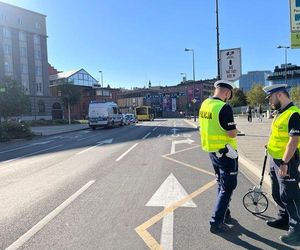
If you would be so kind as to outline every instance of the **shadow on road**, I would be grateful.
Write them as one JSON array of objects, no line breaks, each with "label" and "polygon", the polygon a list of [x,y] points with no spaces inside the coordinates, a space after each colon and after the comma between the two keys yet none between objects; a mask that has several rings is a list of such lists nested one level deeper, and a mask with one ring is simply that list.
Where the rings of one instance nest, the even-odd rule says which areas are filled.
[{"label": "shadow on road", "polygon": [[279,249],[294,250],[295,248],[290,247],[286,245],[279,243],[273,241],[261,236],[254,232],[250,231],[246,228],[239,224],[237,220],[231,219],[233,220],[232,227],[232,232],[229,234],[220,234],[219,236],[223,238],[228,241],[229,241],[238,246],[242,247],[246,249],[261,250],[264,248],[260,248],[252,244],[241,239],[240,236],[244,235],[248,237],[253,239],[253,240],[261,242],[275,249]]}]

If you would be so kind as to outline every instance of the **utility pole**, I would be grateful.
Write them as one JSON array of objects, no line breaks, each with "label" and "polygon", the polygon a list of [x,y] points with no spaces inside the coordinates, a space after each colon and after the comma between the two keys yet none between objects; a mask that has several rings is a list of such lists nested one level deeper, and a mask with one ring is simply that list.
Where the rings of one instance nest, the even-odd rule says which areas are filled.
[{"label": "utility pole", "polygon": [[219,24],[218,7],[218,0],[216,0],[216,31],[217,39],[216,37],[217,43],[217,80],[220,80],[221,79],[220,74],[220,51],[219,34]]}]

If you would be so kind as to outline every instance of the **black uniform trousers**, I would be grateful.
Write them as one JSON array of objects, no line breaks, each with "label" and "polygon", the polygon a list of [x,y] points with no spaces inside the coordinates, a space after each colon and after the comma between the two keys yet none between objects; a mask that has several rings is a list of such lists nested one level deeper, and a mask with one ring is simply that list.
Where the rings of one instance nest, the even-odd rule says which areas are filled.
[{"label": "black uniform trousers", "polygon": [[218,158],[215,153],[209,153],[210,158],[215,171],[216,178],[218,185],[217,198],[214,210],[211,218],[210,223],[216,225],[223,223],[226,213],[230,213],[228,209],[232,194],[237,185],[238,163],[238,159],[234,159],[228,158],[224,153],[222,157]]},{"label": "black uniform trousers", "polygon": [[289,224],[289,230],[296,231],[300,233],[300,192],[298,184],[299,182],[299,173],[298,169],[299,165],[299,154],[298,149],[297,151],[290,161],[288,165],[288,176],[284,177],[279,176],[278,172],[280,165],[280,159],[271,158],[270,163],[270,172],[272,188],[272,196],[274,200],[277,204],[279,209],[278,218],[286,220]]}]

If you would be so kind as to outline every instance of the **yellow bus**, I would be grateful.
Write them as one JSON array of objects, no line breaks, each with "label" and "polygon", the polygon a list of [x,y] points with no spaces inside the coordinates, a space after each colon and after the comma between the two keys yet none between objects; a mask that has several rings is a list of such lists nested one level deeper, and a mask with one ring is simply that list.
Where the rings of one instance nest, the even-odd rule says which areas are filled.
[{"label": "yellow bus", "polygon": [[153,121],[154,119],[154,113],[153,109],[149,106],[140,106],[135,108],[135,113],[137,117],[138,121]]}]

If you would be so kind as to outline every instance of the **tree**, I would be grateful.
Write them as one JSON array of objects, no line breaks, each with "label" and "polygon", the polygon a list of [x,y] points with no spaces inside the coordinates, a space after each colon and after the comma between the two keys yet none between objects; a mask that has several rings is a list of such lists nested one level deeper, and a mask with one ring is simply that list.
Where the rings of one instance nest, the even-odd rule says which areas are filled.
[{"label": "tree", "polygon": [[264,91],[263,90],[263,86],[258,84],[255,84],[247,94],[247,101],[251,106],[255,106],[261,104],[261,105],[266,104],[266,95]]},{"label": "tree", "polygon": [[70,83],[64,83],[66,84],[59,85],[58,88],[61,93],[61,99],[66,109],[68,109],[68,116],[69,124],[71,124],[70,110],[71,106],[73,106],[79,102],[80,100],[81,95],[80,88]]},{"label": "tree", "polygon": [[297,105],[300,106],[300,86],[296,86],[298,87],[292,87],[290,91],[291,100]]},{"label": "tree", "polygon": [[233,89],[233,96],[231,100],[230,99],[229,103],[232,107],[236,107],[243,106],[247,105],[246,95],[244,93],[241,89],[237,88]]},{"label": "tree", "polygon": [[7,119],[8,117],[21,115],[29,111],[30,103],[29,97],[26,95],[23,86],[18,82],[8,77],[6,77],[1,80],[0,81],[0,116],[4,117],[4,119]]}]

